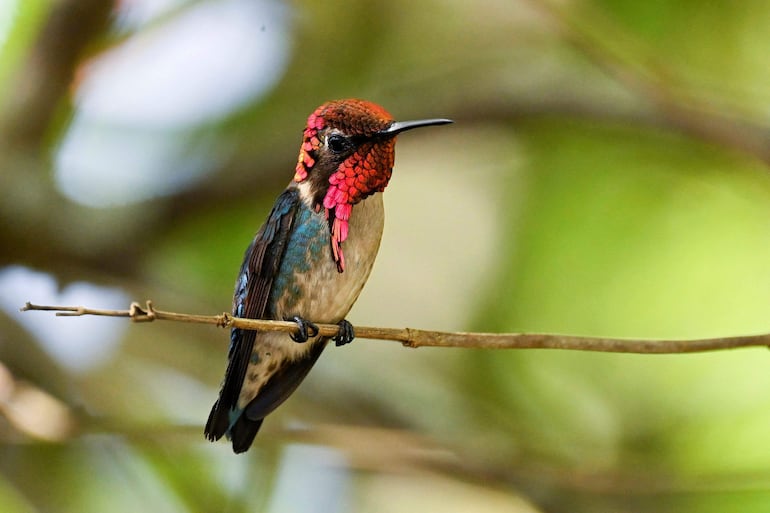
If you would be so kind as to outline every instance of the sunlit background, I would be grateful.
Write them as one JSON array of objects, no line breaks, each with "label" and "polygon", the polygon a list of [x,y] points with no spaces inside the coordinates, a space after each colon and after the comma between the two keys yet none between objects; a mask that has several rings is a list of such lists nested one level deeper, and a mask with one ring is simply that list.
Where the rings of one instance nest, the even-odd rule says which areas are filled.
[{"label": "sunlit background", "polygon": [[408,350],[395,343],[361,340],[341,349],[329,348],[296,394],[267,420],[251,451],[236,457],[227,443],[209,444],[201,432],[225,370],[228,334],[218,328],[18,312],[25,302],[119,308],[150,298],[164,310],[215,314],[229,309],[232,286],[244,249],[291,177],[305,120],[317,105],[332,98],[361,97],[382,104],[397,118],[450,117],[456,124],[400,136],[393,179],[386,192],[386,232],[372,278],[348,319],[359,325],[495,332],[536,331],[617,337],[689,338],[770,332],[770,3],[765,1],[507,0],[472,2],[213,0],[0,0],[0,512],[468,512],[763,512],[770,502],[770,351],[759,349],[680,356],[607,355],[551,351]]}]

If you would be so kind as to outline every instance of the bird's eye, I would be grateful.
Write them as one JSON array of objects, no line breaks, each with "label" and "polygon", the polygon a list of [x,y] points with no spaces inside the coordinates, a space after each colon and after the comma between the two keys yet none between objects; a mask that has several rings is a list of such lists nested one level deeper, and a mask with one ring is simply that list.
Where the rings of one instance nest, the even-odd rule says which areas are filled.
[{"label": "bird's eye", "polygon": [[331,152],[338,154],[343,152],[350,148],[351,142],[345,137],[339,134],[330,134],[327,139],[327,146]]}]

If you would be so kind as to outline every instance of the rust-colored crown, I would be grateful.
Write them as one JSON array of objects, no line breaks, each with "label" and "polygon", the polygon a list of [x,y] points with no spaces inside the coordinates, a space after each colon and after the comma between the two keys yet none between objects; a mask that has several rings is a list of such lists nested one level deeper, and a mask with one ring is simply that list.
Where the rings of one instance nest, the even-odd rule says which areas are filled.
[{"label": "rust-colored crown", "polygon": [[338,129],[345,134],[369,137],[385,129],[393,123],[393,118],[383,107],[368,101],[356,99],[329,101],[320,106],[308,117],[307,124],[303,134],[303,141],[296,169],[294,180],[298,182],[303,182],[315,164],[315,156],[322,144],[318,136],[319,132],[326,128]]}]

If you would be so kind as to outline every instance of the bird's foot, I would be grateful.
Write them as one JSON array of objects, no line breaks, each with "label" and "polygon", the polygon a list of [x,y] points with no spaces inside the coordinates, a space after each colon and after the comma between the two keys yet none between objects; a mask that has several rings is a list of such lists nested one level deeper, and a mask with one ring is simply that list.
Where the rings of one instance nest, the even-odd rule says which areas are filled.
[{"label": "bird's foot", "polygon": [[297,343],[304,343],[310,338],[317,336],[319,332],[318,327],[313,323],[299,316],[295,316],[288,320],[294,321],[297,325],[299,331],[295,334],[290,334],[290,338]]},{"label": "bird's foot", "polygon": [[339,328],[339,332],[333,339],[338,347],[352,342],[355,337],[354,329],[351,323],[344,319],[338,323]]}]

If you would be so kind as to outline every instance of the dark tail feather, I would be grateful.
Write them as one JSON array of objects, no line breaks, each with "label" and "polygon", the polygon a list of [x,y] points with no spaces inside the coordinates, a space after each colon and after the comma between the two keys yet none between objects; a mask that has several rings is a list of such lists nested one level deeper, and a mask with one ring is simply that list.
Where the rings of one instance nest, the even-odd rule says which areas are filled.
[{"label": "dark tail feather", "polygon": [[206,438],[212,442],[218,440],[225,434],[231,439],[234,453],[240,453],[245,452],[252,444],[262,424],[263,419],[251,420],[241,413],[235,422],[230,428],[230,412],[219,405],[219,400],[214,405],[209,416],[204,432]]},{"label": "dark tail feather", "polygon": [[231,414],[236,405],[247,369],[255,338],[255,331],[245,332],[239,329],[232,329],[231,334],[231,341],[228,359],[228,365],[218,399],[212,408],[204,432],[207,439],[211,441],[219,440],[228,431],[231,421]]},{"label": "dark tail feather", "polygon": [[242,453],[248,450],[252,443],[262,424],[263,419],[255,420],[248,419],[245,415],[241,415],[232,427],[229,434],[232,442],[233,451],[236,453]]},{"label": "dark tail feather", "polygon": [[[228,378],[232,375],[229,367],[225,385],[219,399],[214,405],[209,416],[204,432],[207,439],[214,441],[219,440],[225,433],[232,442],[234,452],[239,453],[248,450],[261,426],[263,419],[290,396],[308,373],[322,352],[328,339],[322,338],[314,342],[308,354],[297,360],[284,365],[264,384],[255,398],[241,410],[223,404],[223,397],[227,397],[224,391],[227,387]],[[237,413],[237,419],[233,423],[233,419]]]},{"label": "dark tail feather", "polygon": [[217,401],[212,408],[205,427],[204,432],[207,439],[213,442],[220,439],[226,432],[229,426],[229,412],[224,408],[219,407],[221,402]]}]

